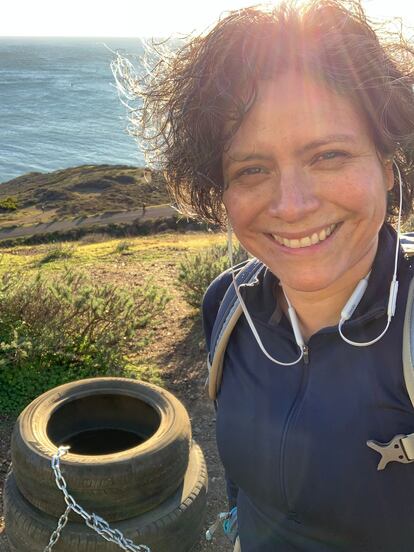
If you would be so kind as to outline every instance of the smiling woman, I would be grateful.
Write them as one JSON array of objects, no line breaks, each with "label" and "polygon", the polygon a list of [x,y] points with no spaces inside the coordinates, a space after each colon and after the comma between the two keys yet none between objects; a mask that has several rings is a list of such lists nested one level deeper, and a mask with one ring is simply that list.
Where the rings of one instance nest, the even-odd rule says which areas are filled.
[{"label": "smiling woman", "polygon": [[[172,192],[181,208],[233,230],[244,247],[256,258],[245,266],[224,273],[209,286],[203,304],[203,321],[211,363],[218,333],[231,333],[223,359],[221,386],[210,384],[210,395],[217,400],[217,443],[227,476],[230,508],[237,507],[239,542],[242,552],[372,552],[409,552],[413,549],[414,529],[410,507],[414,490],[414,463],[395,463],[379,476],[376,453],[366,445],[369,440],[384,442],[414,431],[414,413],[404,384],[401,354],[405,307],[414,270],[399,248],[399,233],[391,226],[411,214],[414,178],[414,49],[398,35],[393,42],[370,25],[358,0],[314,0],[304,3],[290,1],[273,8],[251,8],[230,13],[207,34],[193,39],[169,60],[162,60],[141,86],[143,105],[138,131],[165,172]],[[215,320],[236,293],[244,314],[230,331]]]}]

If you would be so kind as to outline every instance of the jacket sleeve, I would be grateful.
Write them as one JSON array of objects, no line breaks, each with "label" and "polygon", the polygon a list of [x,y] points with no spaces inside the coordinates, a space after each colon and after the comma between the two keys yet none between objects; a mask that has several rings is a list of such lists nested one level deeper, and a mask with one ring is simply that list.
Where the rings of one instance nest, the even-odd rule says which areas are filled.
[{"label": "jacket sleeve", "polygon": [[[204,296],[202,307],[202,313],[203,327],[208,353],[210,350],[211,340],[211,336],[214,324],[220,304],[229,285],[231,285],[232,279],[230,271],[227,271],[223,273],[211,283]],[[238,490],[237,485],[225,474],[226,486],[229,508],[230,511],[236,505]],[[217,400],[214,405],[217,412]]]}]

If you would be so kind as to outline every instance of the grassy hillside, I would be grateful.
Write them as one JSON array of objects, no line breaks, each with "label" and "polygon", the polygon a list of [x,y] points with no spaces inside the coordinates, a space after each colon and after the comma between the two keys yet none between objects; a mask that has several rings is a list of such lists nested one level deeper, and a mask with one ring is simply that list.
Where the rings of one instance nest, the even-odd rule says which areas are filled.
[{"label": "grassy hillside", "polygon": [[[171,286],[171,273],[176,271],[178,263],[187,253],[196,253],[217,243],[224,243],[225,239],[224,235],[208,232],[173,233],[133,237],[127,239],[113,239],[103,233],[98,235],[85,236],[82,240],[68,244],[41,244],[34,246],[23,246],[4,249],[0,249],[0,274],[15,269],[23,269],[26,275],[42,266],[44,271],[60,271],[65,266],[71,266],[86,270],[91,276],[102,277],[106,281],[111,281],[113,274],[116,283],[130,285],[139,284],[143,279],[156,278],[158,284]],[[57,248],[70,249],[70,254],[64,259],[49,263],[42,262],[45,256]],[[135,278],[129,278],[130,269],[140,277],[135,283]],[[118,269],[120,274],[114,274]]]},{"label": "grassy hillside", "polygon": [[[92,286],[100,286],[108,284],[118,290],[126,290],[131,299],[135,291],[146,288],[146,284],[152,284],[159,290],[165,290],[170,300],[160,314],[156,315],[156,323],[141,328],[137,333],[135,343],[127,353],[128,360],[131,364],[129,375],[160,383],[163,379],[164,360],[159,350],[169,350],[174,340],[174,332],[179,330],[176,321],[182,320],[184,333],[192,330],[195,310],[185,302],[183,294],[178,284],[179,263],[186,255],[199,252],[224,241],[224,235],[208,232],[178,233],[155,235],[129,238],[128,240],[112,239],[105,234],[88,236],[78,242],[49,244],[0,249],[0,281],[2,292],[6,293],[14,273],[18,280],[32,281],[31,276],[37,276],[51,283],[56,281],[56,277],[72,270],[85,274]],[[24,297],[25,305],[25,316],[32,311],[37,318],[42,307],[36,303],[38,296],[34,282]],[[200,319],[196,316],[198,330],[193,337],[199,342],[201,338],[199,325]],[[66,308],[71,292],[62,299],[62,309]],[[10,304],[13,311],[18,310],[19,300]],[[42,381],[36,390],[37,395],[44,390]],[[139,353],[134,353],[136,343],[143,343],[138,347]],[[45,295],[41,293],[42,306],[45,300]],[[187,363],[189,359],[185,357],[179,361]],[[2,359],[6,354],[0,346]],[[33,387],[38,381],[37,375],[33,381]],[[41,355],[44,361],[46,348]],[[43,360],[40,364],[46,370]],[[6,310],[2,314],[7,319]],[[110,303],[105,303],[108,309]]]},{"label": "grassy hillside", "polygon": [[29,173],[4,183],[0,184],[0,203],[10,197],[16,199],[17,209],[13,211],[0,209],[0,225],[15,224],[30,224],[68,218],[92,215],[116,211],[141,209],[143,205],[161,205],[170,202],[165,186],[165,181],[161,175],[142,168],[107,165],[85,165],[83,166],[56,171],[51,173]]}]

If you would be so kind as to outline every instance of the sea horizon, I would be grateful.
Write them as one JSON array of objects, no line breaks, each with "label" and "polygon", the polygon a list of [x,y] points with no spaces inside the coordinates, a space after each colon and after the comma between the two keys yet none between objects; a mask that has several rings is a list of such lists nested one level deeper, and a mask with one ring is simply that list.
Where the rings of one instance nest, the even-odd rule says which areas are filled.
[{"label": "sea horizon", "polygon": [[130,58],[139,66],[139,57],[143,51],[142,38],[132,37],[103,37],[1,36],[0,42],[0,115],[2,122],[2,132],[0,136],[0,184],[30,172],[49,172],[76,166],[96,164],[145,166],[144,158],[137,143],[127,132],[127,111],[120,101],[110,66],[116,52],[120,52]]}]

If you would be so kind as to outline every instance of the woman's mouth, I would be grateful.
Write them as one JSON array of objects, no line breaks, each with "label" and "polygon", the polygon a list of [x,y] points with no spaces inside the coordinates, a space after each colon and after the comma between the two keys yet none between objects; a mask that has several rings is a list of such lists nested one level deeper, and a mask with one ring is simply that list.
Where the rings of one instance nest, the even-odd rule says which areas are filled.
[{"label": "woman's mouth", "polygon": [[322,229],[321,231],[312,233],[299,239],[290,239],[280,236],[276,234],[270,234],[271,237],[281,245],[291,249],[306,248],[324,241],[336,230],[340,223],[334,223]]}]

